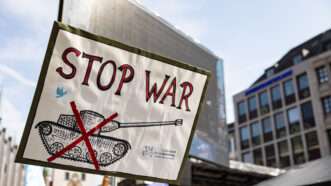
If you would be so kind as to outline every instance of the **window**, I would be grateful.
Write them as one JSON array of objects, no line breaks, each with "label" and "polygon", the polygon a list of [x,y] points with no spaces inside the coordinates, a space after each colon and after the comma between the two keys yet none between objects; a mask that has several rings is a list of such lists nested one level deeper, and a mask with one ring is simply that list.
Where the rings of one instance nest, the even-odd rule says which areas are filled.
[{"label": "window", "polygon": [[321,158],[320,149],[321,148],[317,148],[309,150],[308,151],[308,155],[309,161],[311,161]]},{"label": "window", "polygon": [[322,99],[323,108],[325,115],[330,115],[331,113],[331,96],[328,96],[323,98]]},{"label": "window", "polygon": [[299,97],[300,99],[304,99],[310,96],[309,83],[308,78],[306,73],[304,73],[300,75],[297,78],[298,89],[299,93]]},{"label": "window", "polygon": [[316,131],[311,131],[313,132],[310,132],[305,135],[306,137],[307,148],[310,149],[308,148],[313,148],[319,145],[318,139]]},{"label": "window", "polygon": [[279,141],[278,146],[279,154],[280,156],[285,155],[287,155],[289,152],[287,140],[285,140],[280,142]]},{"label": "window", "polygon": [[259,149],[255,149],[253,152],[254,160],[254,164],[261,165],[265,164],[263,163],[262,152],[260,148]]},{"label": "window", "polygon": [[273,140],[272,126],[270,117],[268,117],[262,120],[263,133],[263,137],[265,143],[266,142]]},{"label": "window", "polygon": [[257,117],[258,115],[257,109],[257,105],[256,96],[252,96],[254,97],[250,97],[248,100],[249,116],[250,119],[253,119]]},{"label": "window", "polygon": [[294,65],[298,64],[302,62],[302,57],[300,54],[293,57],[293,63]]},{"label": "window", "polygon": [[83,172],[81,176],[82,178],[81,177],[82,181],[85,181],[86,177],[86,174],[84,173]]},{"label": "window", "polygon": [[236,145],[234,133],[229,133],[229,135],[228,140],[229,138],[228,145],[228,150],[230,154],[233,153],[235,153],[236,149]]},{"label": "window", "polygon": [[291,140],[293,152],[293,157],[295,165],[296,164],[301,164],[305,162],[305,159],[303,150],[303,146],[301,136],[297,136],[291,139]]},{"label": "window", "polygon": [[276,164],[275,151],[273,143],[272,145],[269,145],[265,147],[266,161],[266,166],[271,167],[276,167]]},{"label": "window", "polygon": [[305,160],[304,153],[297,153],[299,154],[294,154],[293,156],[295,166],[296,165],[305,163]]},{"label": "window", "polygon": [[318,138],[316,131],[311,131],[313,132],[306,133],[305,138],[306,136],[306,141],[308,153],[308,157],[309,161],[315,160],[320,158],[321,157]]},{"label": "window", "polygon": [[285,100],[286,105],[288,105],[295,102],[296,100],[294,88],[292,79],[285,81],[283,85],[284,90]]},{"label": "window", "polygon": [[311,128],[315,126],[315,123],[314,114],[311,102],[309,101],[310,102],[303,103],[301,106],[301,110],[303,122],[304,128],[307,129]]},{"label": "window", "polygon": [[279,157],[280,163],[279,161],[280,165],[280,166],[278,167],[283,168],[290,166],[290,163],[289,152],[287,140],[285,140],[280,142],[279,141],[278,146]]},{"label": "window", "polygon": [[271,77],[274,73],[274,68],[271,68],[267,70],[266,71],[267,78]]},{"label": "window", "polygon": [[291,139],[293,151],[294,153],[303,151],[303,148],[301,136],[300,135],[295,137],[294,137]]},{"label": "window", "polygon": [[261,132],[259,123],[255,122],[256,123],[253,123],[249,126],[251,126],[252,142],[253,146],[258,145],[261,143]]},{"label": "window", "polygon": [[292,134],[296,133],[300,131],[300,116],[299,111],[297,107],[293,107],[295,108],[292,108],[288,110],[287,111],[288,120],[289,126],[290,134]]},{"label": "window", "polygon": [[243,162],[248,163],[253,163],[253,158],[251,152],[246,152],[242,154],[242,158]]},{"label": "window", "polygon": [[65,180],[69,180],[70,177],[69,172],[65,172]]},{"label": "window", "polygon": [[322,84],[328,82],[328,75],[327,68],[324,66],[320,66],[322,67],[318,67],[316,70],[316,73],[319,84]]},{"label": "window", "polygon": [[274,110],[282,107],[282,101],[281,97],[280,86],[278,85],[276,86],[275,86],[272,88],[271,89],[272,105],[272,107]]},{"label": "window", "polygon": [[248,127],[243,127],[241,128],[240,129],[241,144],[241,148],[244,149],[248,148],[249,146],[249,132]]},{"label": "window", "polygon": [[286,130],[284,118],[283,113],[277,113],[276,115],[275,113],[274,119],[276,131],[276,134],[277,138],[281,138],[285,136],[286,136]]},{"label": "window", "polygon": [[326,43],[325,42],[324,47],[325,51],[330,50],[331,50],[331,41],[330,41]]},{"label": "window", "polygon": [[331,150],[331,130],[330,128],[327,132],[328,137],[329,147]]},{"label": "window", "polygon": [[260,107],[260,111],[261,115],[265,114],[269,112],[269,100],[267,92],[266,91],[259,94]]},{"label": "window", "polygon": [[240,102],[238,104],[238,119],[239,123],[242,123],[246,121],[246,105],[244,101]]},{"label": "window", "polygon": [[290,166],[290,157],[288,156],[282,156],[282,158],[281,156],[279,160],[280,162],[279,168],[280,167],[281,168],[285,168]]}]

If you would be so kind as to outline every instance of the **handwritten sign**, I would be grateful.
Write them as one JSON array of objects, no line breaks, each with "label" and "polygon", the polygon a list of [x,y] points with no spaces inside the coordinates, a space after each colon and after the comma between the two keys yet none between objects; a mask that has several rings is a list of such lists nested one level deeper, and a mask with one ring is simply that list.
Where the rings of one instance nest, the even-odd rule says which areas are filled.
[{"label": "handwritten sign", "polygon": [[55,22],[37,88],[17,156],[16,161],[23,163],[101,174],[107,174],[156,181],[177,182],[183,167],[183,163],[188,154],[202,99],[205,93],[209,74],[203,70],[151,53],[59,23]]}]

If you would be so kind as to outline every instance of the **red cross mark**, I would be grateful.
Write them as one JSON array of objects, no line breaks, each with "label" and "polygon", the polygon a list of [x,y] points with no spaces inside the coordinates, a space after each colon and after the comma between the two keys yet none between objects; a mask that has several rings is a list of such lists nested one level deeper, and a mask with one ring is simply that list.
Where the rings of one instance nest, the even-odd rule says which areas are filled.
[{"label": "red cross mark", "polygon": [[80,142],[84,141],[87,147],[89,154],[90,158],[92,161],[94,165],[96,170],[99,170],[99,164],[97,160],[91,144],[89,138],[91,135],[111,121],[118,116],[118,113],[115,113],[110,116],[98,124],[93,128],[87,132],[85,128],[84,127],[83,121],[80,114],[74,101],[73,100],[70,104],[79,128],[82,134],[82,136],[81,136],[75,140],[70,144],[52,156],[47,159],[49,163],[50,162],[60,157],[68,151],[77,146]]}]

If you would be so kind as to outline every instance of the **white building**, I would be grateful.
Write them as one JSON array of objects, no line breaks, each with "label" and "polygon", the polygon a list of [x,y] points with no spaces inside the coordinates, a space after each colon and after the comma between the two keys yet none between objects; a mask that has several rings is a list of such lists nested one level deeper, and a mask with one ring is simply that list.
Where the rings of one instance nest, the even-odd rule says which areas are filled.
[{"label": "white building", "polygon": [[17,150],[17,146],[15,145],[14,144],[11,137],[6,138],[6,131],[7,130],[3,129],[0,132],[0,186],[23,186],[24,184],[24,165],[15,163],[14,162]]}]

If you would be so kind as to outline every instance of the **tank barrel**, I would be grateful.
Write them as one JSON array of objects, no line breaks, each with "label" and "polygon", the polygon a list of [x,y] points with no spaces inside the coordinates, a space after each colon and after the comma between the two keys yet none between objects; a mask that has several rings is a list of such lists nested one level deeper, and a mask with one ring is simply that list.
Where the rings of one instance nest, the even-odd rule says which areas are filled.
[{"label": "tank barrel", "polygon": [[174,121],[169,121],[153,122],[140,122],[124,123],[119,123],[119,128],[123,128],[140,127],[150,127],[163,126],[170,125],[181,126],[183,122],[183,120],[182,119],[178,119]]}]

